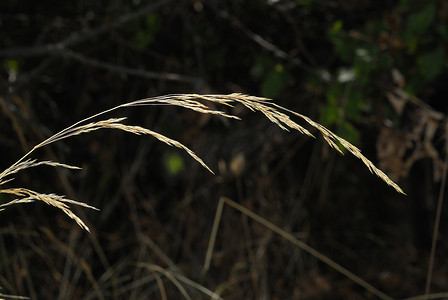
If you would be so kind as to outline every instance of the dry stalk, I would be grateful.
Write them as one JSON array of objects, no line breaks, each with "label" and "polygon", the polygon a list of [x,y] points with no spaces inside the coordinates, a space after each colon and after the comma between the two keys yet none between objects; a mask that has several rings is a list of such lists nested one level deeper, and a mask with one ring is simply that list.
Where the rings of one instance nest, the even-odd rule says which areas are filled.
[{"label": "dry stalk", "polygon": [[[303,134],[313,137],[309,130],[292,120],[291,115],[303,120],[320,133],[328,144],[333,148],[342,153],[337,143],[341,145],[366,165],[368,169],[397,191],[404,194],[403,190],[363,155],[359,149],[318,123],[305,116],[273,103],[271,99],[236,93],[227,95],[174,94],[143,99],[123,104],[86,118],[66,128],[38,144],[11,166],[0,173],[0,187],[6,183],[13,181],[11,175],[28,168],[43,165],[73,169],[80,169],[77,167],[50,161],[39,161],[28,158],[35,150],[66,138],[102,129],[116,129],[139,135],[149,135],[165,143],[182,149],[209,171],[213,172],[193,151],[181,143],[151,130],[138,126],[124,124],[125,117],[93,121],[103,115],[121,108],[152,105],[168,105],[181,107],[205,114],[212,114],[227,118],[238,119],[238,117],[207,106],[206,102],[232,107],[239,102],[250,110],[261,112],[272,122],[284,130],[296,130]],[[0,210],[9,205],[21,203],[28,203],[38,200],[60,209],[79,224],[84,229],[89,230],[86,224],[72,212],[68,204],[73,204],[95,209],[97,209],[84,203],[69,199],[53,194],[44,194],[24,188],[11,188],[7,189],[0,189],[0,193],[12,194],[19,198],[0,205]]]},{"label": "dry stalk", "polygon": [[222,299],[219,294],[216,293],[195,282],[180,274],[166,269],[154,264],[146,263],[138,263],[138,267],[144,268],[154,273],[154,277],[158,273],[159,273],[165,276],[168,280],[172,282],[181,293],[185,299],[191,299],[191,298],[182,283],[195,289],[210,297],[213,299]]},{"label": "dry stalk", "polygon": [[229,199],[221,196],[215,216],[215,218],[211,235],[206,254],[204,266],[202,272],[202,276],[205,276],[209,270],[214,248],[218,228],[221,218],[224,205],[225,204],[239,211],[243,214],[266,227],[270,230],[314,257],[348,278],[367,290],[380,299],[385,300],[393,300],[393,298],[385,294],[361,278],[323,254],[302,241],[298,239],[288,232],[270,222],[243,206]]}]

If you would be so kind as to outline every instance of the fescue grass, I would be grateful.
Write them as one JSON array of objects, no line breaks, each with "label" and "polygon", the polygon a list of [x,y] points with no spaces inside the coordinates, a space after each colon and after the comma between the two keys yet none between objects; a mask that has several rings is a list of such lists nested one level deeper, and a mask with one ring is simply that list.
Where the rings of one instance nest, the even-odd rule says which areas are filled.
[{"label": "fescue grass", "polygon": [[[206,163],[191,150],[180,142],[148,129],[138,126],[125,124],[126,117],[110,118],[98,121],[93,121],[101,116],[121,108],[154,105],[167,105],[178,106],[205,114],[211,114],[233,119],[241,119],[237,116],[229,114],[221,110],[213,109],[207,104],[211,103],[231,107],[237,103],[241,104],[252,111],[257,111],[262,113],[272,122],[284,130],[294,130],[311,137],[315,137],[310,131],[292,120],[291,116],[297,117],[319,132],[328,144],[334,149],[343,154],[337,143],[341,145],[349,152],[362,161],[372,173],[376,175],[400,193],[404,194],[403,190],[361,153],[359,149],[344,139],[338,136],[320,124],[303,115],[285,108],[274,103],[270,99],[235,93],[227,95],[178,94],[148,98],[126,103],[86,118],[60,131],[34,147],[17,161],[0,174],[0,187],[13,181],[12,175],[29,168],[41,165],[74,169],[79,169],[78,167],[51,161],[39,161],[29,158],[35,150],[64,139],[102,129],[116,129],[139,135],[149,135],[171,146],[177,147],[185,151],[205,168],[213,173]],[[13,195],[18,197],[0,206],[1,210],[10,205],[40,201],[58,208],[79,224],[84,229],[89,231],[88,226],[70,209],[69,204],[74,204],[93,209],[98,209],[87,204],[58,195],[40,193],[27,188],[17,187],[19,188],[0,188],[0,193]]]},{"label": "fescue grass", "polygon": [[[403,190],[364,156],[358,148],[318,123],[303,115],[273,103],[270,99],[236,93],[227,95],[213,95],[179,94],[156,97],[139,100],[117,106],[84,119],[68,127],[53,135],[34,147],[17,161],[0,174],[0,193],[12,195],[16,198],[0,206],[1,211],[11,205],[41,201],[59,209],[75,221],[83,229],[90,231],[82,219],[73,212],[70,205],[77,205],[97,210],[97,208],[80,201],[67,198],[61,195],[40,193],[31,189],[22,187],[3,187],[13,183],[13,175],[29,168],[40,166],[58,167],[76,170],[80,167],[52,161],[39,161],[31,157],[36,150],[53,143],[78,135],[92,132],[101,129],[115,129],[139,135],[149,135],[166,144],[182,149],[209,171],[214,172],[206,163],[190,149],[178,141],[146,128],[125,123],[127,117],[111,118],[100,118],[107,114],[125,107],[136,107],[154,105],[168,105],[181,107],[195,111],[202,114],[211,114],[226,118],[240,120],[238,116],[227,113],[226,109],[240,103],[252,111],[261,113],[273,123],[287,131],[297,131],[310,137],[315,137],[311,131],[319,133],[332,148],[342,154],[341,146],[363,162],[372,173],[376,175],[398,192],[404,194]],[[245,208],[229,199],[222,198],[218,206],[203,270],[204,277],[209,268],[223,205],[226,204],[238,210],[242,213],[260,223],[287,240],[344,275],[382,299],[393,299],[375,288],[368,283],[290,234]],[[214,299],[220,299],[220,292],[214,292],[174,271],[153,264],[139,263],[139,267],[148,270],[151,275],[146,280],[155,280],[159,288],[161,299],[167,299],[166,292],[161,276],[166,277],[179,291],[186,300],[191,298],[184,285],[188,286]],[[104,297],[91,274],[90,269],[83,269],[93,286],[95,297],[100,299]],[[301,121],[311,129],[308,129],[296,122]],[[66,249],[71,256],[77,257],[70,249]],[[47,229],[44,234],[51,236]],[[147,281],[142,277],[142,284]],[[54,242],[58,243],[55,237]]]}]

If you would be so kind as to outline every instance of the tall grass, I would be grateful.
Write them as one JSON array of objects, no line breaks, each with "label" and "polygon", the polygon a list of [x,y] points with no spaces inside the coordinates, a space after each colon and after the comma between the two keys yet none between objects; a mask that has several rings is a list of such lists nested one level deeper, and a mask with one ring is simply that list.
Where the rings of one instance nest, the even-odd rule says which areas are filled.
[{"label": "tall grass", "polygon": [[52,161],[39,161],[30,157],[38,149],[53,143],[78,135],[92,132],[101,129],[115,129],[139,135],[149,135],[169,145],[182,149],[209,171],[213,173],[206,163],[191,150],[180,142],[151,130],[138,126],[125,124],[126,117],[104,119],[97,121],[101,116],[121,108],[154,105],[169,105],[183,107],[204,114],[211,114],[232,119],[240,119],[239,117],[218,109],[211,108],[210,103],[223,107],[231,107],[238,103],[255,112],[260,112],[272,122],[284,130],[294,130],[311,137],[315,137],[310,131],[292,119],[292,117],[298,118],[322,135],[326,142],[334,149],[343,154],[340,145],[362,161],[372,173],[376,175],[397,191],[404,194],[403,190],[361,153],[359,149],[344,139],[338,136],[320,124],[315,122],[306,116],[290,110],[272,102],[271,99],[237,93],[223,95],[176,94],[149,98],[134,101],[117,106],[86,118],[58,132],[37,145],[0,174],[0,193],[13,195],[17,198],[0,205],[0,210],[4,210],[9,205],[39,201],[60,209],[84,229],[89,231],[88,226],[71,210],[69,205],[79,205],[87,208],[98,209],[85,203],[59,195],[42,193],[23,187],[4,188],[5,184],[11,184],[15,178],[11,176],[26,169],[42,165],[72,169],[79,169],[78,167]]}]

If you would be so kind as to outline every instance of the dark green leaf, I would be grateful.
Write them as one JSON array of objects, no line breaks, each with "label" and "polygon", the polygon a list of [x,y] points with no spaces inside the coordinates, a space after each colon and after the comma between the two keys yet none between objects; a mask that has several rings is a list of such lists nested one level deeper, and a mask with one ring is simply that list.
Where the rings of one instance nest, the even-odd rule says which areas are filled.
[{"label": "dark green leaf", "polygon": [[168,171],[171,175],[177,175],[184,167],[184,162],[182,158],[179,154],[175,153],[170,153],[166,156],[165,161],[165,166]]},{"label": "dark green leaf", "polygon": [[320,123],[325,126],[328,127],[332,125],[337,124],[340,118],[340,107],[335,105],[327,104],[329,105],[327,105],[321,109],[320,116]]},{"label": "dark green leaf", "polygon": [[434,3],[430,3],[425,6],[423,10],[413,13],[409,16],[406,27],[405,38],[408,39],[415,35],[419,35],[423,34],[434,19],[436,15],[436,9]]},{"label": "dark green leaf", "polygon": [[342,21],[338,20],[339,21],[334,22],[332,27],[329,31],[329,35],[331,36],[335,36],[335,35],[339,34],[339,33],[341,30],[343,26],[343,25]]},{"label": "dark green leaf", "polygon": [[435,78],[443,69],[445,65],[445,50],[440,46],[433,51],[420,55],[417,59],[418,64],[423,76],[429,81]]},{"label": "dark green leaf", "polygon": [[360,134],[359,132],[351,123],[347,122],[343,122],[340,127],[337,131],[337,135],[338,135],[346,140],[351,143],[355,145],[359,143],[360,138]]},{"label": "dark green leaf", "polygon": [[273,64],[272,60],[267,56],[263,55],[258,55],[255,59],[254,65],[252,67],[250,71],[251,76],[257,79],[261,78],[272,68]]},{"label": "dark green leaf", "polygon": [[345,114],[348,119],[356,121],[360,121],[362,119],[361,112],[365,105],[364,98],[363,94],[361,90],[354,90],[349,94],[345,107]]},{"label": "dark green leaf", "polygon": [[261,88],[261,92],[264,97],[271,98],[275,98],[280,94],[284,87],[288,78],[283,66],[278,63],[267,75],[264,79]]}]

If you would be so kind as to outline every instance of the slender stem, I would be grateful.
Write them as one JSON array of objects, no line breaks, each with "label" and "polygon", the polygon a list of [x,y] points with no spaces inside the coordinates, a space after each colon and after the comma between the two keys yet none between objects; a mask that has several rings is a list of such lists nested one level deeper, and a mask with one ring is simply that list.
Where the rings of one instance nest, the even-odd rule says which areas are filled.
[{"label": "slender stem", "polygon": [[435,259],[435,253],[437,245],[438,234],[439,230],[441,215],[445,189],[447,177],[448,159],[448,152],[445,158],[445,167],[443,171],[442,180],[440,188],[438,200],[436,213],[434,225],[431,249],[428,265],[427,277],[426,282],[425,291],[425,295],[428,295],[430,292],[431,285]]},{"label": "slender stem", "polygon": [[367,290],[379,298],[383,300],[393,300],[393,298],[385,294],[361,278],[340,265],[329,258],[323,254],[301,241],[296,238],[291,234],[287,232],[253,212],[241,205],[227,198],[223,197],[223,201],[228,205],[234,208],[244,214],[253,219],[297,246],[317,259],[321,261],[336,270]]}]

